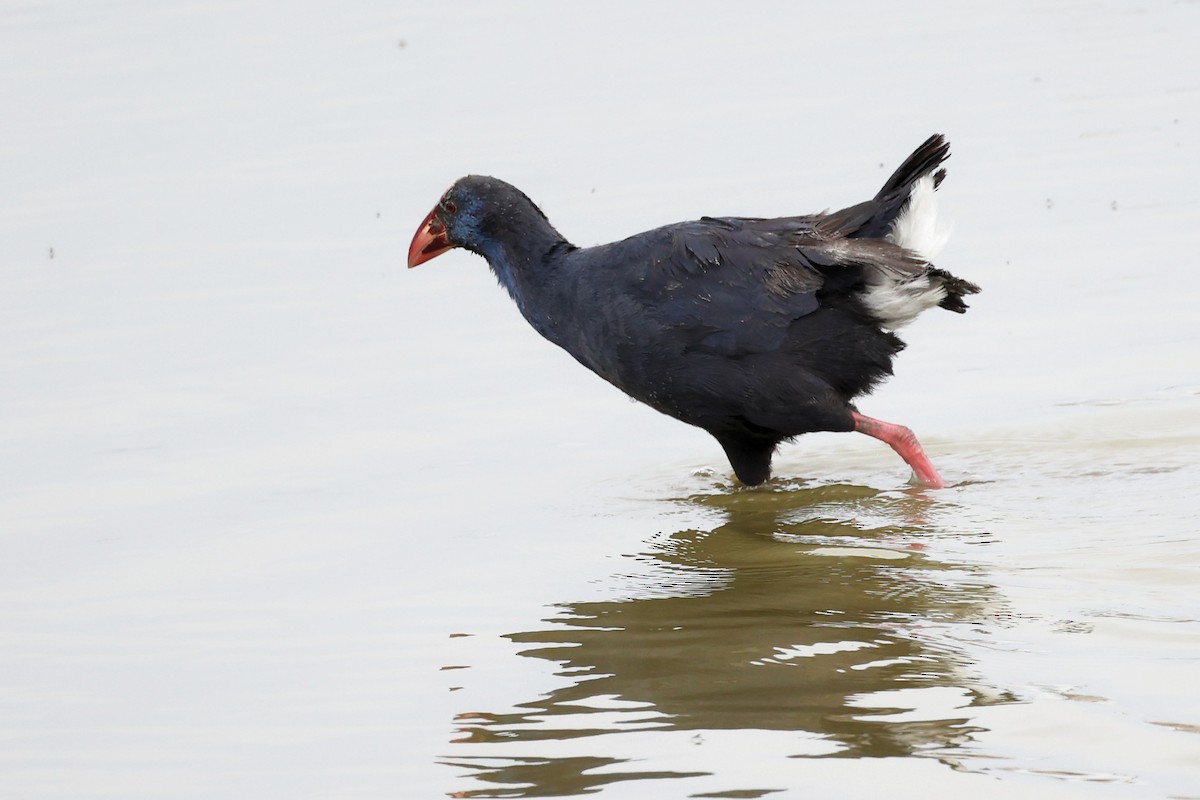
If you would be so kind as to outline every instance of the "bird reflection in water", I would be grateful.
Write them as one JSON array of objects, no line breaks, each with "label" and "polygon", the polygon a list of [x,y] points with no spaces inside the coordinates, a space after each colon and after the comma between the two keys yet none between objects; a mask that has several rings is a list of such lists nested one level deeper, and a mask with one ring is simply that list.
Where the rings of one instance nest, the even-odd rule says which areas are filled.
[{"label": "bird reflection in water", "polygon": [[[967,741],[974,730],[962,709],[1004,699],[973,681],[970,662],[957,642],[964,629],[995,617],[1002,602],[972,565],[936,560],[922,542],[937,542],[936,501],[919,491],[881,493],[865,487],[838,485],[807,487],[776,483],[757,490],[711,490],[685,499],[687,507],[712,510],[716,526],[658,535],[637,559],[635,574],[613,579],[628,586],[627,597],[616,601],[563,603],[544,629],[511,634],[525,656],[552,661],[568,683],[517,705],[514,713],[463,712],[455,717],[459,733],[445,762],[466,771],[481,787],[452,795],[466,797],[554,796],[592,791],[615,781],[709,775],[703,763],[655,771],[653,754],[616,744],[617,739],[671,731],[698,742],[737,731],[791,732],[789,757],[887,757],[950,751]],[[960,701],[946,713],[909,713],[923,704],[921,690],[945,691],[954,688]]]}]

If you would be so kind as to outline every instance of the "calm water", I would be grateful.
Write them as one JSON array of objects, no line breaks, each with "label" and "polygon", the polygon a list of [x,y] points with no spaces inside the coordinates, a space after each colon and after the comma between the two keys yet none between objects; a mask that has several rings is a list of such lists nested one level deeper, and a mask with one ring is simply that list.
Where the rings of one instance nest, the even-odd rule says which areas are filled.
[{"label": "calm water", "polygon": [[[1035,3],[984,10],[943,3],[799,11],[791,5],[569,8],[546,4],[309,6],[13,3],[0,11],[0,156],[0,542],[0,795],[7,797],[726,797],[1200,797],[1200,338],[1195,233],[1200,207],[1198,4]],[[968,315],[933,314],[911,327],[895,379],[860,405],[866,413],[913,426],[952,487],[935,492],[909,488],[905,466],[879,442],[849,435],[813,435],[783,449],[772,484],[740,490],[710,438],[626,400],[530,332],[478,259],[459,252],[410,272],[402,268],[409,236],[445,186],[465,172],[490,172],[522,186],[575,242],[586,245],[698,214],[796,214],[866,198],[914,146],[936,129],[955,145],[942,201],[958,230],[941,263],[985,287]]]}]

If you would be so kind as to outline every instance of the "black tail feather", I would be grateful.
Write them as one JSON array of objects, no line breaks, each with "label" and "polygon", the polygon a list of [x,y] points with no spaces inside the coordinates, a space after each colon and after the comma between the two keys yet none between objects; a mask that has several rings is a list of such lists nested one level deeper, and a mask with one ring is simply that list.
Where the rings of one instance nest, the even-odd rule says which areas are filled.
[{"label": "black tail feather", "polygon": [[908,201],[912,186],[918,179],[932,172],[936,190],[946,175],[946,169],[939,167],[949,156],[950,145],[942,134],[934,134],[913,152],[888,179],[873,199],[826,215],[819,224],[819,231],[828,236],[856,238],[884,238],[891,230],[892,226]]},{"label": "black tail feather", "polygon": [[947,293],[945,298],[941,300],[938,306],[957,313],[963,313],[969,308],[963,299],[964,295],[980,293],[980,287],[972,282],[959,278],[944,270],[937,268],[931,268],[930,274],[941,279],[941,285],[945,288]]},{"label": "black tail feather", "polygon": [[912,153],[887,180],[875,197],[875,201],[884,201],[888,195],[899,190],[904,190],[917,180],[925,175],[937,170],[934,176],[935,188],[945,178],[946,170],[937,168],[950,156],[950,145],[942,134],[934,134]]}]

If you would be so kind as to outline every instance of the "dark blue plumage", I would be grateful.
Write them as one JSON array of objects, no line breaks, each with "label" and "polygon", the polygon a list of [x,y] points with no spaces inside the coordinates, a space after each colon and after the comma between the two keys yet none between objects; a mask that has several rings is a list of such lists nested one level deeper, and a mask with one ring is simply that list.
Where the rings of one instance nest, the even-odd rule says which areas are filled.
[{"label": "dark blue plumage", "polygon": [[933,304],[962,312],[962,297],[978,288],[934,267],[913,246],[922,229],[925,199],[942,180],[949,145],[936,135],[909,157],[872,200],[834,213],[773,219],[708,218],[661,227],[606,245],[583,249],[570,245],[526,195],[499,179],[471,175],[456,182],[422,224],[409,251],[411,267],[457,245],[484,256],[531,326],[594,372],[644,404],[711,433],[722,444],[738,477],[749,485],[769,478],[771,457],[779,442],[807,432],[860,430],[890,443],[916,470],[919,478],[935,486],[942,483],[908,430],[859,415],[850,403],[891,373],[892,358],[904,345],[890,330]]}]

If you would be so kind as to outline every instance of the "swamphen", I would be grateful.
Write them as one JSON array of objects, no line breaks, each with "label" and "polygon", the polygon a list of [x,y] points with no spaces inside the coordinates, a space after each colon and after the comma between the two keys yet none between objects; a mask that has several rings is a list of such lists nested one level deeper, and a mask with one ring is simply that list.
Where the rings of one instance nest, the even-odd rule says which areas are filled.
[{"label": "swamphen", "polygon": [[892,331],[934,305],[959,313],[967,310],[962,297],[980,289],[929,263],[949,233],[937,225],[934,193],[944,177],[949,144],[935,134],[904,161],[873,199],[836,212],[778,218],[707,217],[657,228],[611,244],[580,249],[566,240],[522,191],[491,176],[467,176],[454,183],[417,229],[407,262],[412,268],[456,246],[482,255],[532,327],[588,368],[629,395],[663,413],[710,432],[722,446],[738,478],[749,486],[768,480],[773,453],[781,442],[813,431],[859,431],[888,443],[913,469],[917,480],[933,488],[945,485],[909,428],[860,415],[852,401],[892,373],[892,359],[905,345]]}]

